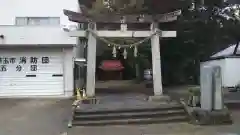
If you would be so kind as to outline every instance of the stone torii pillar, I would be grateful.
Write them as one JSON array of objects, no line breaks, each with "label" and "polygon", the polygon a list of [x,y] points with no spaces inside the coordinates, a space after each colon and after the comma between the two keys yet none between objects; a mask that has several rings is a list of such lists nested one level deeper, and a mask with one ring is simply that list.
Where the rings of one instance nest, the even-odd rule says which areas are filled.
[{"label": "stone torii pillar", "polygon": [[[159,39],[161,35],[157,34],[156,34],[152,36],[151,41],[152,60],[152,64],[153,80],[154,96],[161,96],[163,93],[162,85],[162,81],[161,64],[161,60],[160,47],[160,43]],[[152,32],[154,33],[158,31],[158,23],[152,23],[151,28]]]},{"label": "stone torii pillar", "polygon": [[[97,41],[95,36],[94,38],[94,36],[90,31],[88,34],[88,39],[87,56],[87,74],[86,78],[87,76],[86,83],[86,93],[88,97],[94,97],[95,95],[95,80],[96,64],[96,49]],[[96,31],[96,23],[89,23],[88,26],[91,30]]]}]

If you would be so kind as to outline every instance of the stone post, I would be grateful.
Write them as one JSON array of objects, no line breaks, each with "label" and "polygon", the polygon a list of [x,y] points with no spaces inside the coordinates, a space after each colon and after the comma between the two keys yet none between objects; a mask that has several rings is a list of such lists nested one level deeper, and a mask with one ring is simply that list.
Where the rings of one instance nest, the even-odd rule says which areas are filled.
[{"label": "stone post", "polygon": [[202,109],[206,111],[211,111],[213,108],[213,89],[211,88],[213,88],[212,84],[213,86],[212,79],[213,81],[212,76],[212,67],[210,66],[202,66],[200,70],[200,81],[201,97],[201,109]]},{"label": "stone post", "polygon": [[[153,80],[154,96],[161,96],[163,94],[162,83],[161,65],[160,46],[159,35],[157,34],[155,35],[151,38],[151,42],[152,58],[152,64]],[[158,25],[157,23],[153,23],[151,27],[152,32],[156,32],[158,29]]]},{"label": "stone post", "polygon": [[213,101],[214,105],[213,103],[213,109],[216,110],[222,110],[224,107],[223,99],[222,84],[221,68],[220,66],[216,66],[214,67],[213,68],[213,92],[214,96]]},{"label": "stone post", "polygon": [[[88,34],[88,39],[87,56],[87,74],[86,79],[87,77],[86,86],[86,93],[88,97],[94,97],[95,95],[95,81],[96,59],[96,49],[97,41],[95,36],[90,32]],[[94,31],[96,31],[96,24],[94,23],[89,23],[88,27]]]}]

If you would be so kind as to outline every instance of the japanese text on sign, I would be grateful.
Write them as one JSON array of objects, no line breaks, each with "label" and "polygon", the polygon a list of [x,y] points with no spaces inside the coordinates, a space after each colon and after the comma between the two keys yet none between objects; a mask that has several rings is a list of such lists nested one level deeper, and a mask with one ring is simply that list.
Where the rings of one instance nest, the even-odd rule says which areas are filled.
[{"label": "japanese text on sign", "polygon": [[[38,70],[39,58],[37,57],[30,57],[28,58],[24,56],[18,58],[12,57],[0,57],[0,72],[4,72],[8,71],[8,66],[12,65],[11,66],[11,68],[13,64],[17,64],[16,65],[15,67],[17,72],[19,72],[23,71],[24,68],[23,68],[25,64],[29,63],[30,64],[30,68],[29,66],[30,71],[36,71]],[[42,64],[49,64],[50,62],[50,58],[45,56],[44,57],[40,57],[42,58],[40,59]]]}]

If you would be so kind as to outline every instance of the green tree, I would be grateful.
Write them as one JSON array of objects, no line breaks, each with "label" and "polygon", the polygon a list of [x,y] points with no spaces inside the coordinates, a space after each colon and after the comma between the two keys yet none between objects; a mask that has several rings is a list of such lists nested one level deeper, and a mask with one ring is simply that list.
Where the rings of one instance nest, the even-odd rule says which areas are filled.
[{"label": "green tree", "polygon": [[180,72],[185,72],[186,78],[191,78],[189,79],[194,80],[195,83],[199,82],[199,69],[200,61],[209,58],[213,54],[225,48],[230,44],[235,43],[239,43],[239,38],[240,34],[239,32],[240,28],[239,21],[239,6],[235,4],[226,4],[212,3],[207,6],[197,5],[197,3],[193,4],[190,2],[186,2],[182,9],[183,13],[178,22],[178,37],[176,41],[181,47],[180,52],[174,52],[179,54],[181,59],[182,57],[180,64],[179,62],[178,68],[180,68]]},{"label": "green tree", "polygon": [[[168,12],[178,8],[182,8],[182,14],[179,18],[178,21],[170,24],[172,26],[177,30],[178,34],[177,38],[166,41],[161,41],[161,45],[162,62],[164,78],[163,78],[165,82],[179,82],[180,79],[183,82],[193,81],[193,83],[198,83],[199,73],[200,61],[209,58],[213,54],[225,48],[230,44],[234,43],[238,43],[240,38],[239,11],[239,5],[235,4],[222,3],[222,0],[205,0],[205,5],[197,0],[186,0],[181,2],[174,0],[145,0],[144,6],[141,2],[139,2],[134,5],[121,6],[125,4],[114,3],[109,3],[109,6],[99,4],[99,8],[91,8],[91,6],[87,6],[89,10],[90,14],[95,15],[103,13],[134,13],[138,12],[141,13],[143,12],[152,14]],[[148,47],[141,49],[146,51],[140,51],[139,57],[136,59],[129,53],[129,61],[139,61],[139,63],[143,63],[145,62],[140,62],[146,55],[150,62],[152,60],[148,58],[151,56],[151,51]],[[87,4],[83,5],[92,5],[88,2],[92,0],[85,0]],[[118,42],[122,42],[124,39],[120,41],[115,40]],[[146,64],[135,64],[138,65],[144,65]],[[136,6],[138,4],[141,6]]]}]

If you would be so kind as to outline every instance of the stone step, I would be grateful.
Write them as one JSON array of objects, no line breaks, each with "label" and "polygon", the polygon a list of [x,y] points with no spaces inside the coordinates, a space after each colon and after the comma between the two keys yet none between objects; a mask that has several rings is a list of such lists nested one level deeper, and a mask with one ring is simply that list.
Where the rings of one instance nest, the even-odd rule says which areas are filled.
[{"label": "stone step", "polygon": [[126,119],[110,120],[102,120],[94,121],[90,120],[86,121],[75,121],[75,119],[72,123],[72,126],[97,126],[114,125],[128,125],[135,124],[133,125],[142,124],[140,125],[146,124],[150,124],[165,123],[169,123],[184,122],[188,121],[188,117],[184,115],[182,116],[174,116],[170,117],[152,118],[139,118],[133,119],[135,118],[130,119]]},{"label": "stone step", "polygon": [[83,115],[81,114],[75,114],[74,117],[75,120],[82,120],[80,121],[87,120],[93,120],[91,121],[97,120],[101,120],[118,119],[123,119],[140,118],[144,118],[165,117],[178,116],[182,116],[186,115],[186,113],[184,109],[180,109],[178,110],[169,110],[161,111],[143,112],[126,112],[118,113],[98,114]]},{"label": "stone step", "polygon": [[240,110],[240,102],[238,101],[231,101],[233,102],[229,102],[225,103],[225,104],[229,110]]},{"label": "stone step", "polygon": [[108,106],[91,106],[90,108],[86,107],[84,107],[76,108],[74,112],[75,115],[92,115],[99,114],[122,113],[130,113],[139,112],[137,113],[144,112],[148,112],[165,111],[178,110],[182,110],[183,108],[184,107],[180,104],[177,104],[173,105],[168,105],[150,106],[132,106],[131,108],[129,107],[117,107],[119,108]]}]

